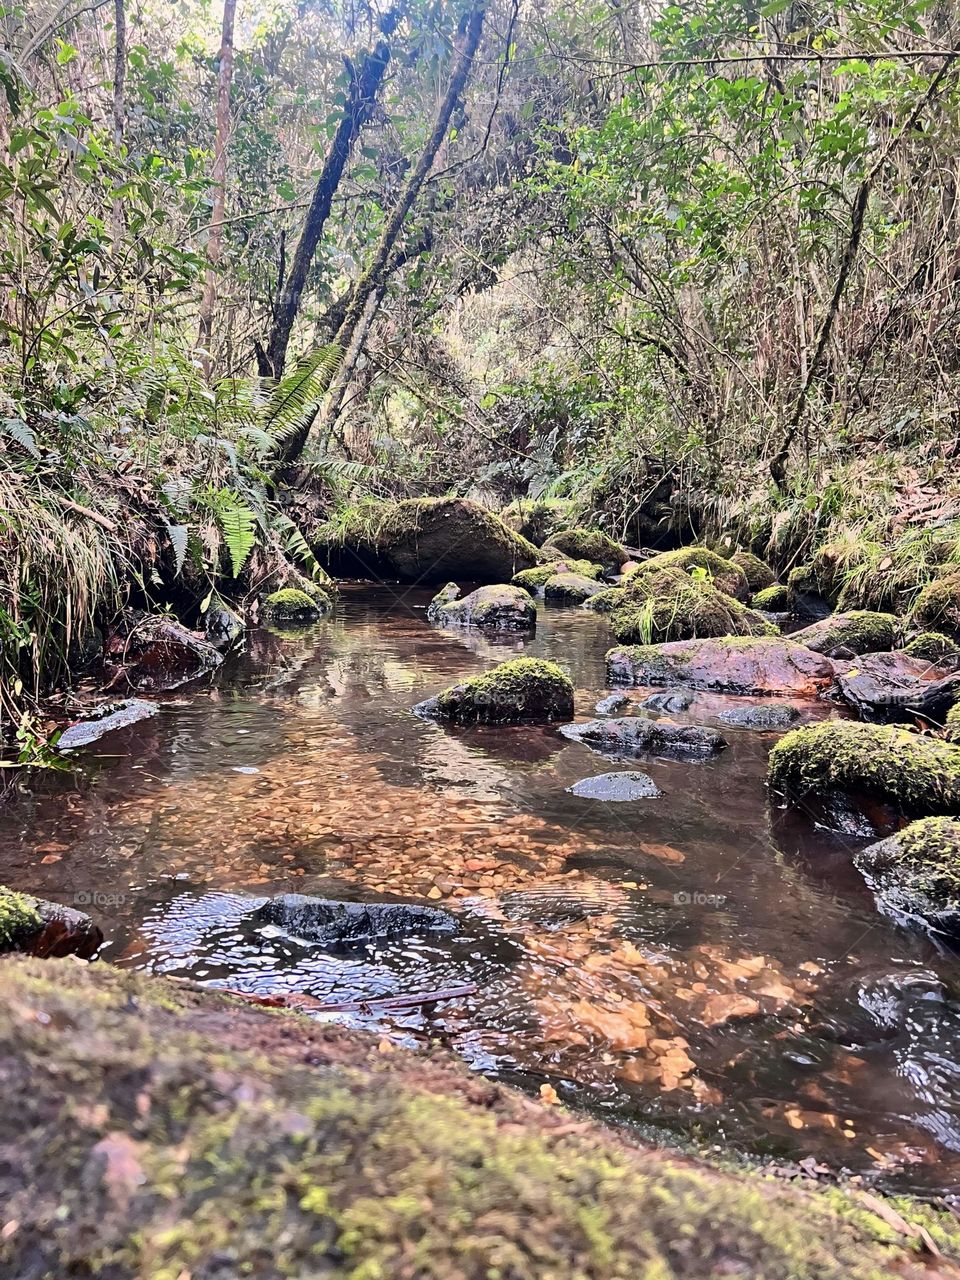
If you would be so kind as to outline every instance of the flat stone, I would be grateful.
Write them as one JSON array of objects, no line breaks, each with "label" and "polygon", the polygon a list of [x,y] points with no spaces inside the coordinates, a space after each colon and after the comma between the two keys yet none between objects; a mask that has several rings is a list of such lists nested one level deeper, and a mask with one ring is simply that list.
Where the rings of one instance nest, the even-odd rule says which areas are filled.
[{"label": "flat stone", "polygon": [[756,706],[734,707],[720,713],[717,718],[722,723],[731,727],[762,730],[786,730],[800,718],[800,712],[796,707],[788,705],[769,705],[767,706]]},{"label": "flat stone", "polygon": [[130,699],[124,701],[105,704],[82,719],[67,726],[60,735],[56,746],[61,750],[71,750],[90,745],[108,733],[124,728],[155,715],[158,710],[157,704],[140,699]]},{"label": "flat stone", "polygon": [[726,740],[714,729],[635,717],[624,717],[617,719],[595,720],[562,726],[560,732],[566,737],[602,754],[617,756],[647,754],[678,759],[700,759],[719,754],[727,745]]},{"label": "flat stone", "polygon": [[253,916],[257,922],[276,926],[294,935],[324,946],[332,947],[362,943],[376,937],[398,937],[433,933],[452,934],[458,929],[456,917],[440,908],[402,903],[363,903],[332,900],[296,894],[286,894],[270,900],[257,908]]},{"label": "flat stone", "polygon": [[586,778],[568,788],[568,792],[581,798],[607,802],[625,802],[659,797],[663,794],[652,779],[644,773],[625,771],[604,774]]},{"label": "flat stone", "polygon": [[672,642],[646,646],[623,646],[612,649],[605,655],[609,681],[636,685],[681,685],[690,688],[757,696],[816,697],[832,683],[835,675],[835,665],[830,659],[786,638],[776,637],[722,638]]}]

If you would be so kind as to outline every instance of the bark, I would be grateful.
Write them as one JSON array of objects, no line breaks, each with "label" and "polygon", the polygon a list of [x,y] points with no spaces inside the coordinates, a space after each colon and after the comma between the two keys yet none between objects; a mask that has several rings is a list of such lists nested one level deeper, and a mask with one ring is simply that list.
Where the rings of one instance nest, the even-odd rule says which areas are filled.
[{"label": "bark", "polygon": [[221,255],[226,192],[227,153],[230,134],[230,98],[233,72],[234,50],[233,46],[236,0],[224,0],[221,44],[219,56],[219,68],[215,150],[213,172],[214,197],[207,246],[208,265],[200,311],[199,344],[207,353],[204,357],[204,366],[208,377],[211,371],[212,363],[209,353],[212,336],[217,280]]},{"label": "bark", "polygon": [[[397,239],[428,175],[447,132],[453,111],[465,88],[482,34],[486,4],[480,3],[471,10],[459,45],[443,100],[439,108],[433,129],[414,169],[407,179],[383,232],[372,261],[357,282],[335,340],[345,353],[351,351],[356,330],[366,314],[368,301],[381,287],[389,272]],[[287,467],[296,461],[306,445],[313,423],[308,421],[303,430],[291,437],[281,458]]]},{"label": "bark", "polygon": [[353,76],[346,104],[320,175],[288,275],[280,290],[264,360],[260,359],[260,371],[278,377],[282,376],[291,332],[301,305],[305,284],[336,193],[357,137],[372,114],[391,56],[388,40],[399,20],[399,11],[391,10],[380,23],[383,37],[365,57],[359,70]]},{"label": "bark", "polygon": [[115,37],[113,103],[114,140],[118,148],[123,141],[125,117],[124,98],[126,63],[126,28],[124,0],[114,0],[115,24]]}]

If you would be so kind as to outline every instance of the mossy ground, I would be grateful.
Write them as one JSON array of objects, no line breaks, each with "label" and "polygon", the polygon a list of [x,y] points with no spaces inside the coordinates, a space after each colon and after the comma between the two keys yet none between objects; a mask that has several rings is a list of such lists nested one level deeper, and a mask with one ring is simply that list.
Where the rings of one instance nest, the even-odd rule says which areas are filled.
[{"label": "mossy ground", "polygon": [[[5,1064],[0,1119],[5,1156],[0,1169],[5,1228],[0,1239],[0,1263],[4,1275],[159,1280],[328,1276],[336,1280],[684,1280],[731,1275],[765,1280],[918,1280],[927,1273],[919,1252],[852,1192],[800,1187],[630,1145],[608,1130],[468,1074],[445,1055],[382,1051],[376,1040],[142,975],[105,967],[17,959],[3,963],[4,1000],[0,1006],[0,1053]],[[948,1251],[956,1234],[935,1210],[923,1209],[924,1223]],[[959,1272],[942,1258],[938,1274],[955,1280]]]},{"label": "mossy ground", "polygon": [[700,570],[707,574],[710,582],[716,589],[743,601],[749,599],[750,593],[747,577],[742,568],[731,561],[705,547],[687,547],[654,556],[629,571],[624,577],[624,587],[639,584],[642,578],[666,569],[678,569],[688,574],[695,570]]},{"label": "mossy ground", "polygon": [[791,731],[773,748],[769,761],[769,780],[772,787],[794,798],[834,792],[866,795],[894,805],[910,816],[951,814],[960,810],[960,747],[892,725],[872,725],[849,721],[828,721]]},{"label": "mossy ground", "polygon": [[625,589],[623,602],[611,615],[612,628],[617,639],[624,643],[651,644],[671,641],[732,635],[756,636],[777,634],[774,626],[731,596],[719,590],[709,581],[694,578],[677,563],[654,570],[633,573]]}]

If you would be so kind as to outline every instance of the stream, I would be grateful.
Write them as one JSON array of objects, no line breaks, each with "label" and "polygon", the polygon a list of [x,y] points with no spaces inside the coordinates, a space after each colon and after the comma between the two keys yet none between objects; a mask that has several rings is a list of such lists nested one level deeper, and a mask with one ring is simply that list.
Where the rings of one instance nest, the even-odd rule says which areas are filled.
[{"label": "stream", "polygon": [[[575,680],[579,718],[607,692],[602,655],[612,642],[605,619],[580,609],[542,607],[535,639],[496,642],[472,633],[435,630],[424,620],[430,590],[346,583],[335,617],[304,629],[253,631],[246,654],[226,664],[214,680],[171,693],[157,715],[79,752],[74,774],[42,774],[0,809],[5,883],[88,911],[105,932],[101,960],[251,993],[305,992],[327,1003],[344,1003],[467,987],[469,994],[401,1008],[378,1005],[325,1015],[415,1047],[441,1041],[477,1070],[586,1109],[614,1122],[822,1172],[848,1170],[885,1189],[931,1194],[956,1189],[960,1172],[960,961],[944,947],[881,916],[850,860],[856,841],[819,830],[808,818],[771,807],[763,780],[774,733],[722,728],[730,749],[701,764],[645,760],[616,765],[547,727],[449,729],[413,716],[409,708],[449,684],[520,653],[557,660]],[[384,940],[333,954],[250,918],[250,900],[291,892],[358,899],[397,896],[455,910],[462,926],[455,935]],[[565,790],[584,777],[635,766],[655,779],[662,796],[618,805],[579,798]],[[680,721],[715,725],[718,711],[747,700],[699,694]],[[804,719],[839,713],[826,703],[810,703]]]}]

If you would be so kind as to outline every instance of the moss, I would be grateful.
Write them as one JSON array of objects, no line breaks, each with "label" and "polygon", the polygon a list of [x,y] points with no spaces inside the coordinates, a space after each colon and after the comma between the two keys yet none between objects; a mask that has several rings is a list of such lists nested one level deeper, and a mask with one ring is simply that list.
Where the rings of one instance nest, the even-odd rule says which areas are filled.
[{"label": "moss", "polygon": [[738,565],[705,547],[687,547],[653,556],[624,575],[624,587],[636,584],[645,576],[658,573],[665,569],[678,569],[688,574],[693,570],[704,570],[715,588],[742,601],[749,599],[750,591],[746,575]]},{"label": "moss", "polygon": [[586,560],[569,559],[553,560],[515,574],[511,580],[512,584],[534,594],[545,585],[548,579],[559,573],[571,573],[598,581],[602,576],[602,566]]},{"label": "moss", "polygon": [[960,636],[960,573],[953,573],[934,580],[920,592],[911,611],[910,620],[913,625],[944,632],[951,636]]},{"label": "moss", "polygon": [[947,814],[960,810],[960,747],[913,733],[901,727],[864,724],[850,721],[829,721],[791,731],[774,748],[768,761],[770,786],[796,800],[812,794],[842,793],[868,796],[893,805],[912,816]]},{"label": "moss", "polygon": [[432,600],[427,610],[427,619],[439,625],[505,631],[529,631],[535,628],[537,615],[536,606],[528,593],[515,585],[495,585],[480,587],[462,599],[458,599],[459,589],[455,584],[449,584]]},{"label": "moss", "polygon": [[880,906],[891,913],[919,918],[935,928],[948,928],[953,932],[960,921],[960,822],[956,818],[932,817],[918,820],[899,832],[859,852],[854,860],[876,894]]},{"label": "moss", "polygon": [[949,710],[946,717],[943,736],[951,743],[960,743],[960,703],[956,703]]},{"label": "moss", "polygon": [[745,574],[751,593],[756,593],[772,586],[776,580],[776,575],[770,566],[759,557],[749,551],[738,551],[730,557],[731,563],[737,565]]},{"label": "moss", "polygon": [[860,610],[835,614],[794,633],[792,639],[818,652],[829,653],[832,649],[842,646],[860,654],[888,651],[894,647],[897,619],[891,614]]},{"label": "moss", "polygon": [[554,548],[563,556],[570,556],[610,567],[619,568],[628,558],[628,554],[622,545],[601,531],[583,528],[571,528],[555,534],[550,540],[549,547]]},{"label": "moss", "polygon": [[695,579],[677,564],[632,575],[624,592],[624,602],[612,615],[612,627],[615,635],[620,642],[645,644],[737,634],[753,636],[777,634],[774,626],[729,595],[715,588],[710,581]]},{"label": "moss", "polygon": [[778,583],[774,584],[759,591],[752,597],[751,604],[752,609],[768,612],[790,612],[793,602],[793,592],[788,586]]},{"label": "moss", "polygon": [[580,603],[594,595],[602,593],[604,589],[601,584],[594,580],[572,572],[562,572],[553,574],[545,583],[543,589],[545,599],[557,602]]},{"label": "moss", "polygon": [[462,723],[505,723],[534,720],[539,721],[570,717],[573,713],[574,691],[572,682],[559,666],[551,662],[529,658],[519,658],[502,663],[491,671],[446,689],[433,701],[435,705],[424,704],[423,710],[441,719]]},{"label": "moss", "polygon": [[275,621],[303,621],[317,618],[325,611],[331,607],[329,598],[318,590],[312,594],[297,588],[283,588],[264,597],[263,604],[265,618]]},{"label": "moss", "polygon": [[33,932],[40,928],[43,922],[34,899],[0,885],[0,948],[9,948],[25,935]]},{"label": "moss", "polygon": [[[511,1090],[477,1078],[442,1054],[379,1053],[376,1038],[250,1007],[224,996],[129,972],[54,961],[6,964],[0,1042],[4,1065],[0,1191],[7,1220],[18,1224],[0,1239],[0,1269],[7,1275],[213,1280],[224,1276],[267,1275],[283,1280],[315,1275],[361,1280],[415,1276],[443,1280],[691,1280],[728,1274],[767,1280],[921,1280],[924,1257],[852,1191],[800,1186],[627,1143],[598,1124],[530,1103]],[[957,1231],[944,1214],[900,1200],[895,1207],[910,1222],[917,1217],[950,1257]]]},{"label": "moss", "polygon": [[945,658],[960,655],[960,646],[946,635],[935,631],[926,631],[915,636],[904,646],[904,652],[909,656],[922,660],[937,662]]},{"label": "moss", "polygon": [[500,514],[506,526],[538,546],[542,546],[556,532],[576,525],[580,506],[572,499],[561,498],[549,499],[529,499],[519,498],[507,506]]},{"label": "moss", "polygon": [[602,614],[613,613],[624,605],[626,601],[626,593],[622,588],[612,587],[594,594],[584,601],[582,607]]}]

